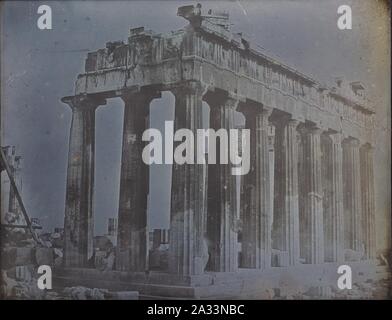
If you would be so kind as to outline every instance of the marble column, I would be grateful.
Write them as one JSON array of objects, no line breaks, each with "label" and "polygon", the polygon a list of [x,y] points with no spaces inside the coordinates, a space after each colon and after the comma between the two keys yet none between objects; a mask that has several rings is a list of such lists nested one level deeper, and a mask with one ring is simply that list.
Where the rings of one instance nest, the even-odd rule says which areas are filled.
[{"label": "marble column", "polygon": [[72,116],[69,141],[68,166],[67,172],[66,195],[65,217],[64,224],[64,267],[88,267],[93,254],[93,230],[94,226],[93,217],[94,166],[95,130],[95,109],[106,101],[87,96],[64,97],[62,101],[70,106],[72,110]]},{"label": "marble column", "polygon": [[343,196],[342,147],[342,135],[339,133],[331,133],[323,135],[324,141],[328,146],[324,148],[324,152],[323,156],[327,160],[323,165],[326,171],[326,176],[324,177],[324,185],[328,180],[328,188],[324,192],[323,206],[324,208],[324,224],[325,256],[325,261],[330,262],[342,262],[344,259],[344,230],[343,207]]},{"label": "marble column", "polygon": [[359,252],[364,250],[362,241],[361,228],[361,192],[360,169],[360,163],[359,142],[357,139],[349,138],[344,140],[343,147],[343,188],[344,218],[345,248],[354,250]]},{"label": "marble column", "polygon": [[273,229],[273,247],[282,253],[286,252],[288,256],[287,261],[283,264],[292,265],[299,264],[299,218],[298,195],[298,150],[297,127],[300,123],[294,119],[278,119],[275,123],[275,181],[274,188],[275,186]]},{"label": "marble column", "polygon": [[229,130],[234,129],[234,114],[237,103],[235,99],[223,97],[216,95],[207,100],[210,107],[210,128],[218,132],[222,128],[224,131],[222,136],[216,135],[216,164],[208,164],[208,197],[207,230],[207,237],[209,241],[209,260],[208,269],[212,271],[223,272],[232,272],[238,270],[238,242],[237,219],[237,207],[236,176],[232,174],[232,170],[233,166],[230,161],[221,161],[220,152],[221,151],[222,139],[226,139],[227,148],[222,150],[227,156],[227,160],[229,160],[230,148],[232,148],[229,138]]},{"label": "marble column", "polygon": [[361,160],[360,167],[361,176],[362,222],[363,237],[365,253],[365,259],[376,259],[376,241],[375,210],[374,185],[373,147],[367,144],[360,148],[360,156]]},{"label": "marble column", "polygon": [[[208,258],[207,245],[205,239],[206,209],[207,205],[206,196],[206,164],[180,164],[175,162],[172,167],[171,208],[169,255],[169,272],[184,276],[203,274]],[[197,83],[192,83],[179,87],[173,90],[175,97],[175,131],[183,128],[190,129],[196,137],[196,130],[202,128],[202,87]],[[182,142],[174,142],[174,148],[176,148]],[[196,163],[196,151],[193,160]],[[194,148],[195,151],[198,147],[196,142]]]},{"label": "marble column", "polygon": [[243,199],[241,199],[243,214],[242,243],[241,266],[247,268],[265,269],[271,267],[271,231],[272,207],[270,193],[270,160],[268,139],[269,125],[268,119],[273,109],[259,106],[246,107],[242,108],[246,121],[246,129],[250,129],[250,172],[243,177],[244,181],[244,188]]},{"label": "marble column", "polygon": [[302,180],[301,188],[305,188],[304,199],[304,221],[300,221],[305,227],[304,229],[306,242],[305,259],[306,263],[315,264],[319,264],[324,262],[324,244],[323,221],[323,202],[321,172],[321,146],[320,139],[321,129],[314,127],[303,129],[303,154],[305,174]]},{"label": "marble column", "polygon": [[275,154],[275,126],[270,122],[269,121],[268,138],[269,162],[269,177],[270,183],[269,181],[270,197],[270,203],[271,217],[270,221],[271,235],[271,248],[272,246],[272,235],[273,215],[274,193],[274,185],[275,177],[274,179],[275,170],[274,172]]},{"label": "marble column", "polygon": [[152,99],[158,97],[157,93],[142,90],[138,92],[125,92],[122,96],[124,103],[124,116],[123,135],[119,202],[118,225],[117,253],[116,258],[116,269],[123,271],[145,271],[148,267],[148,242],[147,215],[147,203],[149,188],[149,167],[142,161],[142,152],[146,142],[142,141],[143,132],[149,127],[149,106]]}]

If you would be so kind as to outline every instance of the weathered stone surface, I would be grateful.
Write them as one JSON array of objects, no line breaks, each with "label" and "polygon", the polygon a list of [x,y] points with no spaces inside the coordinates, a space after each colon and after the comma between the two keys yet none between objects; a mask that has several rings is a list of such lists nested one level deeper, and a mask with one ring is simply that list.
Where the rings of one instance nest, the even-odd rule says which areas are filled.
[{"label": "weathered stone surface", "polygon": [[298,153],[297,128],[299,121],[292,119],[284,119],[276,121],[276,137],[275,148],[276,152],[275,173],[276,178],[275,185],[275,189],[273,231],[273,248],[288,252],[290,265],[294,265],[299,263],[299,218],[298,195]]},{"label": "weathered stone surface", "polygon": [[118,292],[112,293],[112,300],[138,300],[139,298],[139,293],[136,291],[122,291]]},{"label": "weathered stone surface", "polygon": [[363,145],[360,150],[360,162],[361,184],[362,215],[362,221],[363,239],[366,259],[376,259],[376,233],[375,210],[374,178],[373,149],[370,145]]},{"label": "weathered stone surface", "polygon": [[[344,297],[371,297],[369,285],[361,285],[361,281],[374,277],[373,267],[366,263],[376,257],[375,234],[373,165],[372,156],[374,110],[355,90],[347,91],[341,87],[325,88],[315,80],[265,55],[243,36],[231,33],[228,16],[204,16],[191,6],[187,10],[178,12],[191,23],[186,27],[170,34],[156,34],[143,28],[132,28],[128,42],[108,42],[105,48],[88,54],[84,73],[78,76],[74,96],[63,99],[73,110],[68,161],[64,258],[64,267],[86,267],[92,255],[92,198],[94,183],[94,109],[107,98],[122,97],[125,103],[119,209],[118,244],[116,255],[116,271],[110,271],[114,257],[102,253],[103,269],[93,276],[105,287],[116,286],[122,290],[140,290],[147,295],[165,295],[174,297],[259,296],[272,299],[319,298],[338,296],[330,284],[336,282],[336,266],[347,260],[356,265],[355,276],[359,279],[353,293],[344,293]],[[157,269],[167,262],[169,273],[154,274],[148,264],[147,203],[149,172],[140,155],[144,146],[140,135],[148,128],[149,103],[165,89],[175,94],[175,129],[187,128],[194,132],[203,127],[202,99],[210,104],[210,128],[234,128],[234,111],[238,104],[245,117],[245,127],[251,129],[251,170],[242,178],[241,213],[237,213],[236,183],[229,164],[173,164],[172,171],[171,212],[169,249],[164,248],[165,253],[152,250],[151,260]],[[244,273],[237,263],[237,231],[241,228],[241,267],[249,268]],[[88,294],[82,290],[84,295],[103,297],[107,292],[96,291]],[[275,129],[274,139],[269,140],[271,127]],[[82,268],[78,275],[92,275]],[[81,280],[87,285],[91,279]]]},{"label": "weathered stone surface", "polygon": [[323,176],[322,176],[324,192],[323,201],[324,244],[325,250],[325,261],[331,262],[338,261],[340,262],[344,260],[344,230],[343,207],[342,152],[342,148],[341,144],[342,140],[341,134],[337,133],[327,133],[322,135],[322,166]]},{"label": "weathered stone surface", "polygon": [[345,249],[350,249],[364,254],[364,245],[362,240],[361,221],[362,210],[361,205],[361,180],[360,164],[359,141],[355,139],[350,138],[343,141],[343,178],[344,218],[345,216],[344,224],[345,228],[344,232],[345,236]]},{"label": "weathered stone surface", "polygon": [[[232,165],[228,160],[221,164],[220,150],[223,138],[217,138],[216,143],[217,157],[216,164],[208,164],[208,196],[207,235],[209,246],[209,262],[207,266],[208,270],[225,272],[236,271],[238,267],[238,242],[236,180],[236,176],[232,175]],[[230,129],[234,129],[234,113],[237,102],[231,98],[227,98],[216,95],[208,100],[210,107],[210,128],[217,131],[223,128],[228,133]],[[229,145],[229,148],[234,147]]]},{"label": "weathered stone surface", "polygon": [[81,97],[63,98],[63,102],[67,103],[72,108],[72,119],[70,133],[67,176],[66,199],[64,230],[64,260],[65,266],[87,266],[89,260],[92,256],[93,232],[93,199],[94,177],[95,123],[95,109],[100,105],[106,102],[91,97],[79,96]]},{"label": "weathered stone surface", "polygon": [[143,161],[141,155],[146,142],[142,141],[143,132],[147,129],[149,121],[149,105],[152,99],[157,96],[155,92],[151,91],[142,91],[138,92],[124,92],[122,97],[125,103],[121,168],[120,183],[120,193],[118,223],[117,255],[116,266],[118,270],[144,271],[147,267],[147,241],[148,237],[147,222],[147,198],[149,190],[149,174],[148,167]]},{"label": "weathered stone surface", "polygon": [[1,248],[2,266],[3,269],[6,270],[12,267],[14,267],[20,265],[26,265],[33,264],[35,259],[34,258],[34,248],[9,247],[5,247],[7,248]]},{"label": "weathered stone surface", "polygon": [[[171,216],[170,233],[169,264],[169,268],[170,272],[182,275],[198,275],[204,273],[206,249],[204,243],[206,211],[207,207],[206,190],[206,177],[207,169],[205,164],[179,164],[175,163],[172,168]],[[197,129],[202,128],[202,115],[201,111],[202,103],[202,88],[196,83],[190,83],[188,86],[181,87],[174,91],[176,100],[175,107],[175,130],[182,128],[186,128],[191,130],[195,133]],[[197,144],[194,149],[197,150]]]},{"label": "weathered stone surface", "polygon": [[78,75],[75,94],[105,92],[120,90],[125,87],[151,85],[167,90],[179,85],[184,80],[200,82],[233,94],[248,98],[262,104],[296,116],[305,115],[310,122],[319,123],[321,118],[327,128],[371,142],[374,110],[365,99],[353,90],[346,91],[339,87],[332,87],[325,90],[320,90],[323,86],[315,80],[270,57],[264,52],[250,44],[252,55],[244,44],[249,42],[245,38],[231,32],[223,27],[213,22],[204,20],[201,26],[190,25],[183,29],[166,34],[156,34],[141,27],[132,29],[127,43],[108,43],[106,48],[90,53],[86,62],[85,73]]},{"label": "weathered stone surface", "polygon": [[306,241],[304,248],[303,255],[306,263],[318,264],[324,262],[324,239],[323,216],[323,199],[321,173],[321,144],[320,139],[321,129],[316,127],[303,128],[303,144],[304,176],[302,177],[300,186],[304,189],[304,213],[301,222],[301,234],[304,233],[304,237]]},{"label": "weathered stone surface", "polygon": [[271,266],[271,235],[272,213],[272,203],[270,203],[270,167],[268,144],[268,119],[272,110],[265,108],[261,110],[254,106],[252,107],[241,107],[246,119],[245,128],[250,129],[251,137],[250,145],[255,147],[254,152],[251,152],[251,170],[244,178],[244,197],[241,199],[242,203],[243,230],[242,235],[242,257],[241,266],[247,268],[253,268],[264,269]]},{"label": "weathered stone surface", "polygon": [[54,262],[54,252],[52,248],[36,248],[35,251],[35,261],[38,266],[41,265],[47,265],[52,266]]}]

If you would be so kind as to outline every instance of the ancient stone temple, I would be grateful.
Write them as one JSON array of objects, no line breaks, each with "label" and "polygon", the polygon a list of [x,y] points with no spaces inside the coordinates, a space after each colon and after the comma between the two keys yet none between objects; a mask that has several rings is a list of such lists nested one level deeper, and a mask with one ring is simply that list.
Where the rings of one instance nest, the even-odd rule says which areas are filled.
[{"label": "ancient stone temple", "polygon": [[[70,132],[65,215],[64,274],[80,276],[77,284],[85,278],[103,278],[88,266],[93,253],[93,211],[95,112],[98,106],[105,105],[108,98],[121,97],[125,104],[115,271],[106,274],[106,279],[154,296],[205,297],[244,296],[265,288],[336,285],[337,265],[348,263],[359,281],[371,277],[376,253],[375,240],[373,144],[372,140],[374,111],[364,96],[364,88],[361,83],[337,79],[335,87],[325,87],[312,78],[268,56],[243,36],[231,32],[228,13],[204,12],[200,6],[179,7],[177,14],[190,22],[184,28],[167,34],[154,33],[142,27],[131,29],[128,42],[108,42],[105,48],[87,54],[84,73],[77,76],[74,96],[61,98],[72,110],[72,122]],[[162,91],[171,91],[175,97],[175,129],[186,128],[195,132],[202,124],[202,101],[210,106],[210,128],[234,128],[234,113],[241,112],[245,119],[245,128],[250,130],[251,168],[249,173],[241,177],[240,205],[237,202],[237,183],[230,164],[172,164],[171,208],[167,270],[148,272],[148,249],[147,204],[149,189],[149,166],[143,162],[141,154],[146,142],[142,141],[142,133],[149,127],[149,106],[152,100],[160,97]]]}]

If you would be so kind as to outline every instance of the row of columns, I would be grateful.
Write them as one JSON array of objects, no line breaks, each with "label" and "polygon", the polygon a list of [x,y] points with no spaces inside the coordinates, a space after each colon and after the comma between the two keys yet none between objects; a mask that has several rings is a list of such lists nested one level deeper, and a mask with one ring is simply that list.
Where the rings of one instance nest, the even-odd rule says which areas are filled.
[{"label": "row of columns", "polygon": [[[373,166],[371,148],[367,146],[361,148],[355,139],[342,139],[341,134],[322,130],[251,102],[242,103],[222,92],[205,93],[200,83],[193,83],[173,89],[175,100],[175,129],[186,128],[194,132],[202,126],[202,99],[206,100],[210,106],[210,129],[234,129],[234,111],[241,111],[245,117],[245,128],[250,129],[251,139],[250,172],[241,178],[242,250],[241,267],[264,269],[274,264],[271,260],[273,248],[281,253],[287,265],[296,265],[303,259],[307,263],[322,263],[326,261],[343,261],[345,248],[360,250],[364,242],[366,257],[370,259],[375,257]],[[230,164],[173,164],[172,173],[169,261],[169,272],[181,275],[202,275],[206,268],[213,271],[228,272],[238,270],[238,229],[236,181]],[[122,97],[125,103],[119,208],[119,215],[116,268],[120,271],[143,271],[147,269],[148,233],[147,224],[148,170],[141,157],[143,148],[142,133],[149,125],[149,103],[160,94],[152,90],[143,90],[136,92],[126,92]],[[87,266],[92,254],[92,235],[93,223],[92,206],[94,162],[94,114],[96,107],[105,102],[89,97],[75,97],[62,100],[73,108],[69,151],[65,223],[65,267]],[[268,141],[268,127],[275,125],[274,163],[271,163]],[[274,171],[274,191],[270,188],[272,171]],[[217,156],[221,146],[217,141]]]}]

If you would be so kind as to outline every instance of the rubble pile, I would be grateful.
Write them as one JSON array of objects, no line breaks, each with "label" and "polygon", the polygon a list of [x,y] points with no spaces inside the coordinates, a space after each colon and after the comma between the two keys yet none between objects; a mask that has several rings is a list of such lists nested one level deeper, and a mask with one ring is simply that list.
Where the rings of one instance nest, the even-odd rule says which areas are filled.
[{"label": "rubble pile", "polygon": [[[4,299],[53,299],[57,294],[44,290],[40,290],[37,285],[37,281],[40,275],[37,274],[38,266],[43,265],[48,265],[52,267],[62,264],[62,235],[54,233],[49,236],[45,234],[39,236],[37,242],[33,237],[29,229],[25,228],[3,228],[1,233],[2,239],[1,244],[1,267],[0,296]],[[19,213],[7,212],[4,216],[2,223],[10,225],[26,225],[25,219]],[[58,239],[58,241],[51,241]]]},{"label": "rubble pile", "polygon": [[276,300],[315,300],[326,299],[349,300],[388,299],[392,299],[392,291],[391,293],[392,283],[391,279],[381,279],[379,280],[368,280],[363,283],[353,284],[352,289],[347,289],[341,290],[334,286],[322,286],[298,289],[294,290],[291,288],[285,288],[285,287],[270,289],[265,289],[261,294],[246,297],[251,299]]},{"label": "rubble pile", "polygon": [[82,286],[77,286],[75,287],[68,287],[64,289],[63,293],[65,297],[74,300],[138,300],[139,296],[137,291],[130,291],[112,292],[106,289],[91,288],[87,288]]},{"label": "rubble pile", "polygon": [[[81,286],[61,288],[54,287],[50,290],[40,290],[37,285],[37,281],[40,275],[36,273],[39,265],[49,265],[54,272],[57,268],[61,268],[63,264],[63,230],[57,227],[54,232],[38,233],[38,241],[34,240],[33,236],[27,228],[5,228],[2,230],[1,261],[0,296],[3,299],[53,300],[134,300],[139,298],[138,292],[132,291],[124,291],[114,292],[106,289],[96,288],[89,288]],[[110,239],[106,236],[96,236],[94,239],[94,255],[92,261],[92,267],[100,271],[108,271],[114,269],[115,257],[115,247]],[[3,223],[11,225],[27,225],[20,214],[10,213],[6,213],[4,218]]]}]

